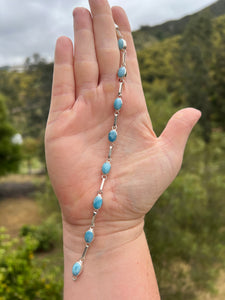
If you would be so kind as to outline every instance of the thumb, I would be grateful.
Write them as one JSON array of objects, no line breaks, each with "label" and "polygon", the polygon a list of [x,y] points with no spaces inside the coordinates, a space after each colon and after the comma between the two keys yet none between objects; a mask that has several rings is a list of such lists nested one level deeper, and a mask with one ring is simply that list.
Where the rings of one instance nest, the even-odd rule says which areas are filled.
[{"label": "thumb", "polygon": [[180,110],[173,115],[169,121],[166,127],[162,133],[160,137],[161,138],[167,143],[170,149],[169,149],[178,154],[178,156],[183,156],[184,149],[189,135],[190,134],[192,129],[197,122],[201,116],[201,112],[199,110],[192,108],[186,108],[181,110]]}]

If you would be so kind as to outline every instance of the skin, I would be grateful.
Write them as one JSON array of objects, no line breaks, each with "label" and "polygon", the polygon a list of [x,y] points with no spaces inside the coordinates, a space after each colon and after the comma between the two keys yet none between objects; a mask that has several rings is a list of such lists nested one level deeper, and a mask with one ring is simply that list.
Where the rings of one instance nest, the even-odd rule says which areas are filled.
[{"label": "skin", "polygon": [[[144,97],[137,59],[128,19],[122,8],[118,7],[111,8],[106,0],[89,0],[91,14],[87,9],[79,7],[74,9],[74,46],[68,37],[60,37],[57,41],[56,46],[51,104],[46,129],[45,141],[47,166],[51,182],[61,207],[63,223],[64,253],[64,299],[130,299],[160,299],[151,259],[143,230],[144,217],[159,197],[175,178],[181,167],[185,145],[190,132],[202,114],[197,109],[187,108],[179,111],[171,118],[162,134],[158,138],[154,133]],[[109,148],[108,133],[111,129],[114,118],[113,102],[117,96],[119,86],[117,72],[120,65],[120,52],[118,48],[114,22],[118,25],[124,38],[127,42],[127,69],[128,75],[125,80],[122,99],[123,103],[118,122],[118,135],[112,155],[112,168],[104,187],[103,205],[96,218],[95,238],[88,252],[83,273],[76,282],[72,281],[71,267],[80,257],[85,246],[84,233],[90,227],[93,208],[92,203],[101,184],[101,168],[107,157]]]}]

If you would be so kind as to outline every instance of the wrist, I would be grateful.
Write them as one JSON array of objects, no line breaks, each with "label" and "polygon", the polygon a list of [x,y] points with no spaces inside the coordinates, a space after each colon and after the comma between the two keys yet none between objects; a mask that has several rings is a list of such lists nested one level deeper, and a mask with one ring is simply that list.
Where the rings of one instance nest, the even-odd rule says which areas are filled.
[{"label": "wrist", "polygon": [[[111,252],[135,240],[144,233],[143,229],[144,225],[144,220],[145,219],[141,218],[137,220],[115,221],[109,222],[103,221],[99,222],[97,221],[94,228],[94,238],[89,247],[87,256],[92,257],[97,257],[106,255]],[[85,233],[90,227],[90,225],[82,224],[70,224],[63,220],[63,237],[64,255],[73,256],[73,260],[78,260],[81,256],[83,251],[86,244],[84,237]]]},{"label": "wrist", "polygon": [[[126,299],[134,300],[139,299],[145,300],[150,299],[155,300],[159,300],[160,298],[148,247],[143,229],[143,220],[139,224],[131,225],[125,229],[123,224],[119,222],[107,223],[103,224],[96,222],[95,239],[91,244],[84,263],[84,271],[75,282],[72,279],[72,267],[75,262],[80,259],[85,245],[84,237],[84,233],[87,228],[82,226],[72,225],[64,222],[64,300],[76,298],[85,299],[101,300],[106,299],[110,300],[117,299],[119,300]],[[104,227],[112,226],[111,232],[105,231]]]}]

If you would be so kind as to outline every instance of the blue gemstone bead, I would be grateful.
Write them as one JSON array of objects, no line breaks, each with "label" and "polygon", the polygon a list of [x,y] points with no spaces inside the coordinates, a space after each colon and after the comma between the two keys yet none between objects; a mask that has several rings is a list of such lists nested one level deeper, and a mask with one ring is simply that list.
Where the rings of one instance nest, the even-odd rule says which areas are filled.
[{"label": "blue gemstone bead", "polygon": [[108,138],[110,142],[114,142],[116,139],[117,138],[117,134],[116,130],[111,130],[108,135]]},{"label": "blue gemstone bead", "polygon": [[94,235],[93,231],[90,229],[87,231],[86,231],[85,235],[85,239],[86,243],[91,243],[93,239]]},{"label": "blue gemstone bead", "polygon": [[109,173],[111,168],[111,164],[109,162],[105,162],[102,167],[102,170],[103,174],[108,174]]},{"label": "blue gemstone bead", "polygon": [[114,109],[117,110],[121,109],[123,103],[121,98],[116,98],[114,102]]},{"label": "blue gemstone bead", "polygon": [[118,71],[118,77],[122,78],[122,77],[126,76],[126,68],[124,67],[120,67]]},{"label": "blue gemstone bead", "polygon": [[124,39],[119,39],[118,42],[119,49],[121,50],[125,48],[125,43]]},{"label": "blue gemstone bead", "polygon": [[99,195],[97,196],[96,196],[93,202],[93,205],[94,209],[100,209],[102,205],[103,201],[102,197]]},{"label": "blue gemstone bead", "polygon": [[72,274],[75,276],[78,276],[81,271],[82,267],[82,264],[80,262],[76,262],[73,266],[72,270]]},{"label": "blue gemstone bead", "polygon": [[90,229],[89,230],[85,232],[85,234],[84,238],[86,243],[91,243],[93,241],[94,235],[93,231],[94,230]]}]

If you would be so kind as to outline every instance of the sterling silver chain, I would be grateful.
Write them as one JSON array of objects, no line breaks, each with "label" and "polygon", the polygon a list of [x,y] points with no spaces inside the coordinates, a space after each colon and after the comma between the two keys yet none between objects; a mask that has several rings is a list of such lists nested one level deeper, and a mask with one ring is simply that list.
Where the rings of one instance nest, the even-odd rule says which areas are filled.
[{"label": "sterling silver chain", "polygon": [[118,45],[121,52],[121,58],[120,56],[121,63],[121,67],[119,68],[118,75],[119,89],[117,97],[114,103],[114,120],[113,125],[108,137],[110,143],[109,148],[108,156],[105,162],[102,167],[101,184],[93,203],[93,207],[94,207],[92,219],[90,228],[86,231],[85,236],[85,240],[86,244],[84,250],[80,259],[73,265],[72,272],[72,279],[75,281],[82,272],[85,259],[87,253],[91,243],[94,237],[94,232],[95,222],[98,212],[102,205],[103,188],[108,176],[106,175],[110,172],[111,166],[111,159],[114,146],[114,142],[117,137],[117,124],[120,110],[122,106],[122,93],[124,82],[124,78],[127,74],[126,69],[126,56],[127,52],[126,51],[127,45],[117,25],[116,28],[116,32],[118,40]]}]

